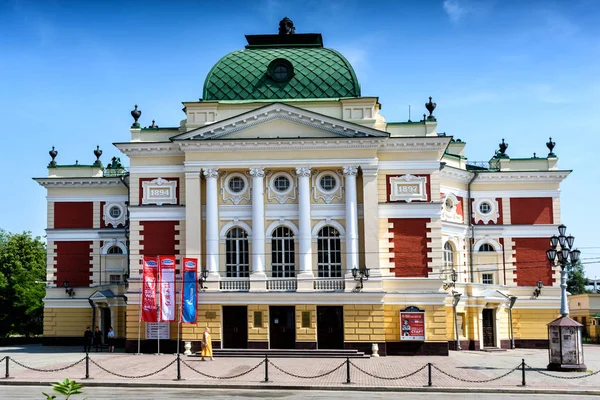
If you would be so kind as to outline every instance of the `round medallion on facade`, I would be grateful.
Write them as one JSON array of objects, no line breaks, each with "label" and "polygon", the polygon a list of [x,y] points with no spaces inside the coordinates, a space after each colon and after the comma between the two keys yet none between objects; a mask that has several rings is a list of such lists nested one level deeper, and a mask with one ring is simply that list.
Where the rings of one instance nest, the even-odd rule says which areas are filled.
[{"label": "round medallion on facade", "polygon": [[267,71],[268,75],[276,82],[286,82],[290,80],[294,73],[294,69],[292,63],[285,59],[281,58],[277,58],[271,62],[268,66]]},{"label": "round medallion on facade", "polygon": [[445,209],[449,212],[451,212],[454,208],[454,201],[450,198],[446,198],[445,203]]},{"label": "round medallion on facade", "polygon": [[273,180],[273,189],[277,192],[281,194],[286,193],[290,190],[291,186],[291,184],[290,180],[287,176],[283,174],[278,174],[280,175],[275,176]]},{"label": "round medallion on facade", "polygon": [[235,193],[241,193],[245,188],[245,182],[243,178],[239,176],[234,175],[229,178],[227,183],[227,187],[228,187],[230,192]]},{"label": "round medallion on facade", "polygon": [[479,207],[480,212],[483,214],[488,214],[491,212],[492,208],[491,204],[487,202],[482,202]]},{"label": "round medallion on facade", "polygon": [[109,214],[111,218],[116,219],[120,218],[122,213],[122,212],[121,208],[115,205],[116,206],[112,206],[109,210]]}]

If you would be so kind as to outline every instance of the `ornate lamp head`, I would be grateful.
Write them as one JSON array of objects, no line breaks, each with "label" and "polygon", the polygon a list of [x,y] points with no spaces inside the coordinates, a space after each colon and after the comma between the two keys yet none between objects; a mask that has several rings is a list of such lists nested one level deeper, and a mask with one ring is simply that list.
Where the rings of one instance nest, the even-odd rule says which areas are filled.
[{"label": "ornate lamp head", "polygon": [[568,235],[570,236],[567,236],[566,241],[569,248],[572,248],[574,243],[574,239],[575,239],[572,235]]},{"label": "ornate lamp head", "polygon": [[574,263],[575,263],[579,261],[581,252],[577,249],[574,250],[570,252],[571,262]]},{"label": "ornate lamp head", "polygon": [[457,271],[453,268],[451,272],[451,278],[452,282],[456,282],[458,277],[457,275]]},{"label": "ornate lamp head", "polygon": [[558,244],[558,236],[554,235],[550,238],[550,241],[552,249],[556,249],[556,248]]},{"label": "ornate lamp head", "polygon": [[358,270],[355,266],[354,268],[351,269],[353,270],[351,270],[353,278],[356,278],[358,274]]},{"label": "ornate lamp head", "polygon": [[559,233],[559,234],[564,236],[566,232],[566,228],[568,228],[563,224],[562,224],[558,227]]},{"label": "ornate lamp head", "polygon": [[546,251],[546,253],[547,257],[550,262],[554,262],[556,258],[557,254],[557,250],[555,249],[550,249]]}]

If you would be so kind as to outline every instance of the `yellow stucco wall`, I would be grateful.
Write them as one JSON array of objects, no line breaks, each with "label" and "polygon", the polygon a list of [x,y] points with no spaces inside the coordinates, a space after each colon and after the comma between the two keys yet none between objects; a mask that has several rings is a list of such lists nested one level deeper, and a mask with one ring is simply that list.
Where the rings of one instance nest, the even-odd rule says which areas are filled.
[{"label": "yellow stucco wall", "polygon": [[82,337],[87,326],[91,326],[92,308],[44,308],[44,324],[43,335],[49,337]]},{"label": "yellow stucco wall", "polygon": [[[316,305],[296,305],[296,342],[317,342],[316,317],[317,314],[316,309]],[[311,313],[310,322],[310,328],[302,328],[302,313],[307,311]]]},{"label": "yellow stucco wall", "polygon": [[384,307],[381,303],[380,305],[344,305],[344,340],[348,342],[381,342],[385,341],[384,316]]},{"label": "yellow stucco wall", "polygon": [[[213,305],[201,304],[198,307],[198,316],[196,325],[188,324],[182,324],[181,330],[182,336],[182,340],[201,340],[205,327],[210,327],[212,340],[218,341],[222,340],[221,321],[222,316],[221,305],[211,304]],[[176,327],[176,322],[171,324]],[[207,318],[214,316],[214,318]]]},{"label": "yellow stucco wall", "polygon": [[513,309],[513,324],[514,336],[516,340],[521,339],[548,339],[548,335],[547,324],[560,316],[558,310],[546,309]]},{"label": "yellow stucco wall", "polygon": [[[248,305],[248,342],[265,342],[269,340],[269,305]],[[262,326],[254,326],[254,312],[262,312]]]}]

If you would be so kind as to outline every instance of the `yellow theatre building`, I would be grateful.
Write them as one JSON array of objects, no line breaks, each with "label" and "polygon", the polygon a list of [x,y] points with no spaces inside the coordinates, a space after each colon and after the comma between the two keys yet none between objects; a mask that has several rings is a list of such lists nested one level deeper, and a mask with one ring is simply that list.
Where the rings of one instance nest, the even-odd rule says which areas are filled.
[{"label": "yellow theatre building", "polygon": [[[545,252],[560,221],[560,184],[571,172],[559,169],[550,139],[548,157],[510,158],[504,139],[487,163],[469,162],[465,156],[465,142],[439,132],[431,97],[425,106],[422,121],[390,122],[381,114],[380,98],[364,96],[352,66],[339,52],[324,47],[321,34],[295,34],[290,20],[283,20],[279,34],[248,35],[246,48],[231,52],[216,62],[206,77],[201,101],[183,101],[185,118],[175,127],[140,126],[140,110],[135,106],[129,141],[114,144],[128,159],[103,165],[97,148],[93,164],[62,165],[53,147],[47,177],[34,179],[47,190],[47,288],[44,317],[44,343],[79,343],[87,325],[99,326],[105,334],[111,325],[126,351],[135,352],[140,334],[142,351],[155,351],[158,330],[166,348],[175,348],[178,324],[139,323],[142,256],[176,255],[179,270],[182,257],[196,257],[207,277],[198,296],[198,324],[181,326],[181,341],[198,350],[204,327],[211,327],[214,349],[356,349],[370,354],[376,343],[380,355],[445,355],[456,347],[457,332],[462,349],[510,348],[511,324],[516,347],[547,347],[547,323],[559,317],[559,270],[547,263]],[[401,311],[419,315],[406,321],[422,328],[405,334]],[[511,310],[510,296],[518,297]]]}]

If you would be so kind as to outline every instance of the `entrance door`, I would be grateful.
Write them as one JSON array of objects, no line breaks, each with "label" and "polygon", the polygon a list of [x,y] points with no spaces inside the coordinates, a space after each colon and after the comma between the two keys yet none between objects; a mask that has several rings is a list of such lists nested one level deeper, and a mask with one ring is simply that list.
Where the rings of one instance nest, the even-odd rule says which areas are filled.
[{"label": "entrance door", "polygon": [[101,330],[105,338],[111,326],[111,309],[108,307],[104,307],[102,308],[101,309]]},{"label": "entrance door", "polygon": [[248,315],[246,306],[222,306],[223,316],[223,348],[247,348],[248,324]]},{"label": "entrance door", "polygon": [[344,349],[343,306],[317,306],[317,345],[318,349]]},{"label": "entrance door", "polygon": [[496,346],[494,334],[494,309],[482,309],[483,325],[483,343],[484,347],[494,347]]},{"label": "entrance door", "polygon": [[270,320],[269,330],[270,348],[273,349],[295,349],[295,306],[270,306],[269,310]]}]

